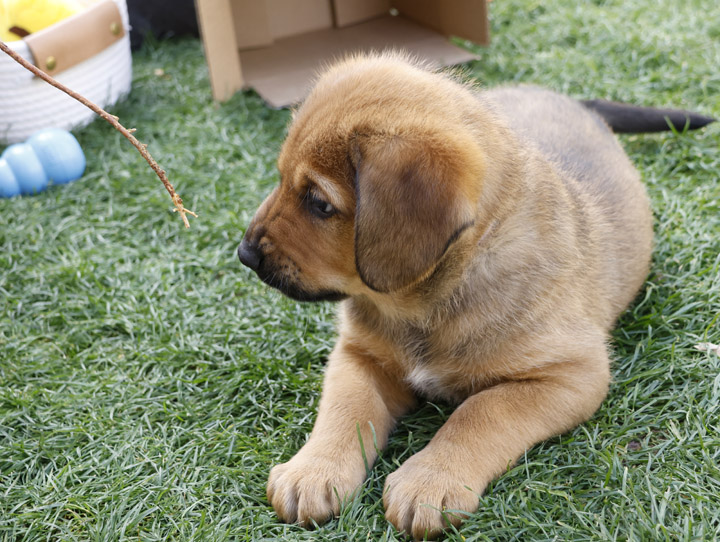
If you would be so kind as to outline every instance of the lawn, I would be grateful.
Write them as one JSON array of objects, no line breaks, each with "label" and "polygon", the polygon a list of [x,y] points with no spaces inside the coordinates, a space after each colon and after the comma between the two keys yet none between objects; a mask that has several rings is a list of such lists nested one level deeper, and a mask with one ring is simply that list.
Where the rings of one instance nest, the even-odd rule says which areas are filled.
[{"label": "lawn", "polygon": [[[334,304],[297,304],[268,289],[238,262],[234,252],[255,209],[278,180],[274,163],[290,113],[268,109],[253,92],[240,93],[221,106],[212,102],[200,42],[189,39],[149,44],[134,57],[133,93],[112,111],[140,137],[168,173],[188,207],[200,214],[185,231],[158,179],[121,135],[100,120],[75,132],[89,160],[83,180],[32,196],[0,201],[0,541],[156,541],[289,540],[380,541],[401,539],[384,520],[381,497],[384,478],[412,453],[421,450],[451,410],[444,404],[427,404],[402,421],[357,499],[335,520],[311,533],[279,522],[266,501],[264,486],[270,466],[293,456],[312,427],[326,358],[334,341]],[[621,138],[647,183],[656,218],[656,247],[651,273],[634,306],[623,315],[615,332],[614,382],[607,400],[590,422],[536,447],[482,496],[479,511],[447,540],[467,540],[714,540],[720,536],[720,356],[693,348],[699,343],[720,344],[720,124],[701,131]],[[683,107],[720,117],[720,11],[715,0],[578,0],[495,0],[491,5],[492,46],[480,49],[468,72],[487,86],[517,81],[542,85],[582,98],[602,97],[650,105]]]}]

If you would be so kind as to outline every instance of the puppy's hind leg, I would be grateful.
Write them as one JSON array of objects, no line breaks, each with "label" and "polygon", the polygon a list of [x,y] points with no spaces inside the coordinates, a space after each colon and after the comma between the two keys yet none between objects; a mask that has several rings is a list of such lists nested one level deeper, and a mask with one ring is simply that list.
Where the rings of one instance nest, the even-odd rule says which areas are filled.
[{"label": "puppy's hind leg", "polygon": [[276,466],[271,470],[267,487],[267,497],[281,520],[307,527],[322,523],[339,513],[341,503],[352,496],[365,479],[367,470],[373,463],[377,455],[375,446],[383,449],[397,418],[413,406],[414,398],[410,391],[388,377],[373,358],[349,345],[341,339],[331,354],[327,367],[317,420],[308,441],[290,461]]},{"label": "puppy's hind leg", "polygon": [[590,417],[599,406],[606,394],[609,380],[609,361],[603,344],[591,359],[561,362],[544,369],[532,371],[472,395],[461,404],[427,446],[409,459],[386,480],[384,499],[387,519],[398,529],[418,539],[435,537],[451,523],[456,526],[479,506],[479,496],[490,481],[501,474],[535,443],[566,431]]}]

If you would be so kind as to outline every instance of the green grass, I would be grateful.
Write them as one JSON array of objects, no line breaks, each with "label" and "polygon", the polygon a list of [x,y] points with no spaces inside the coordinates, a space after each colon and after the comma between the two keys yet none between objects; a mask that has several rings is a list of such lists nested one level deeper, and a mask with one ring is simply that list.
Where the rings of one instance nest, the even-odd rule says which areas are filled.
[{"label": "green grass", "polygon": [[[200,43],[192,40],[151,44],[135,56],[133,94],[113,110],[127,126],[133,126],[170,176],[188,207],[201,215],[186,232],[159,181],[128,143],[105,123],[97,122],[76,132],[88,158],[87,174],[80,181],[33,196],[0,202],[0,541],[397,540],[398,536],[384,520],[380,494],[385,476],[425,444],[450,412],[446,406],[426,405],[401,423],[358,498],[335,520],[313,532],[278,523],[263,494],[268,469],[296,452],[312,427],[325,359],[333,344],[333,305],[297,304],[269,290],[237,262],[234,251],[254,210],[278,179],[273,165],[289,118],[288,111],[271,111],[252,93],[239,94],[223,105],[212,104]],[[623,316],[616,331],[615,380],[608,399],[592,420],[569,433],[537,446],[482,497],[479,511],[449,540],[713,540],[720,535],[720,357],[693,349],[698,342],[720,342],[720,125],[695,133],[623,137],[623,142],[647,181],[656,217],[656,249],[651,273],[636,305]],[[606,97],[642,104],[691,108],[720,118],[720,11],[715,0],[609,0],[581,1],[497,0],[491,4],[493,43],[469,69],[486,86],[510,82],[536,83],[583,98]]]}]

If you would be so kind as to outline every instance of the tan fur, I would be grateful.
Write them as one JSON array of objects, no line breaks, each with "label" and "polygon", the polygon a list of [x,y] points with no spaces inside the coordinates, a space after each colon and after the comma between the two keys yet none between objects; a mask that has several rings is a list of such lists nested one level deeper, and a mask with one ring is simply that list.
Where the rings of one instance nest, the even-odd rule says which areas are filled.
[{"label": "tan fur", "polygon": [[[363,455],[371,462],[376,458],[375,443],[382,449],[397,419],[413,407],[418,397],[442,398],[459,406],[425,449],[410,458],[386,480],[384,500],[388,521],[416,538],[430,537],[478,508],[478,498],[488,483],[537,442],[570,429],[590,417],[604,400],[609,382],[608,331],[641,286],[648,269],[652,235],[649,205],[639,177],[615,138],[599,119],[571,99],[535,88],[512,88],[478,92],[446,75],[433,73],[398,54],[353,57],[328,68],[294,118],[278,161],[282,181],[257,212],[244,238],[262,254],[262,275],[269,283],[298,298],[329,292],[345,297],[340,309],[339,338],[329,360],[317,420],[309,440],[290,461],[271,469],[267,496],[281,519],[307,526],[338,514],[341,499],[351,496],[367,475]],[[335,215],[322,219],[307,210],[307,191],[336,208]]]}]

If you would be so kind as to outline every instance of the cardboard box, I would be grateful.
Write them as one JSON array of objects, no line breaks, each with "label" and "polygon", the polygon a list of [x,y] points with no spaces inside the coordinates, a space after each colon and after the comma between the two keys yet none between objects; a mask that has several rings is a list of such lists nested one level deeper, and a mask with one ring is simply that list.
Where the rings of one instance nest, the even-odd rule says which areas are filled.
[{"label": "cardboard box", "polygon": [[272,107],[282,107],[301,101],[309,90],[315,73],[323,65],[352,51],[363,50],[403,49],[439,65],[457,64],[475,58],[470,52],[450,44],[447,37],[454,36],[485,45],[489,43],[489,35],[486,0],[196,0],[197,13],[207,61],[214,99],[224,101],[242,88],[253,87]]}]

